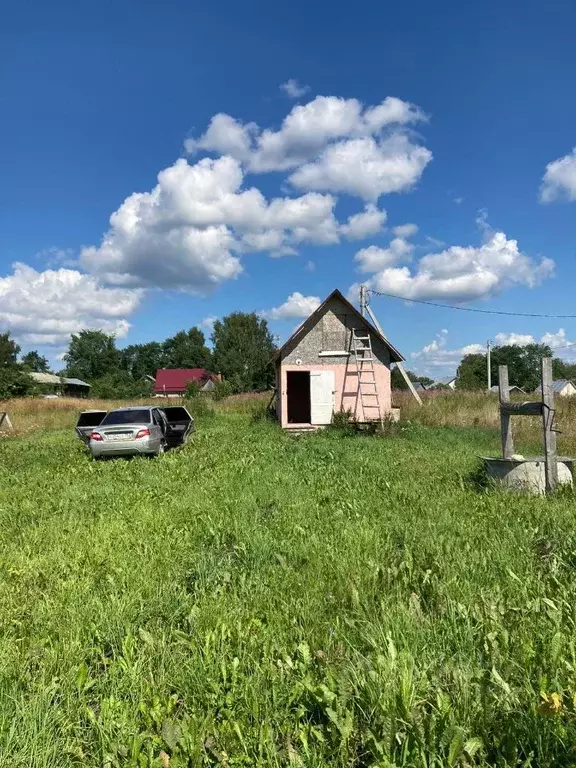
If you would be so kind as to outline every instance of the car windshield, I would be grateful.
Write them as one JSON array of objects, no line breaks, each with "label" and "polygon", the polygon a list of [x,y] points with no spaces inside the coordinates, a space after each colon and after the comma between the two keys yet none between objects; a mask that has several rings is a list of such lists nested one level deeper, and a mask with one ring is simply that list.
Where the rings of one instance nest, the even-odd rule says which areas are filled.
[{"label": "car windshield", "polygon": [[110,412],[101,423],[100,426],[129,424],[141,424],[139,423],[149,424],[151,421],[150,411],[145,409],[136,409],[132,410],[121,410]]}]

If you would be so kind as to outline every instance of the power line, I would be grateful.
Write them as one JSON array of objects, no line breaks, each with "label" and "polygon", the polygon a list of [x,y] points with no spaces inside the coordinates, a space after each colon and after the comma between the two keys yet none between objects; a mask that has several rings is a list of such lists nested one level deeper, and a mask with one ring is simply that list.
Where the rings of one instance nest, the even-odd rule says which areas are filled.
[{"label": "power line", "polygon": [[414,299],[378,291],[368,288],[367,290],[370,294],[398,300],[440,308],[453,310],[487,314],[520,317],[542,318],[565,319],[576,319],[576,314],[560,314],[530,313],[514,312],[466,307],[445,304],[422,300]]}]

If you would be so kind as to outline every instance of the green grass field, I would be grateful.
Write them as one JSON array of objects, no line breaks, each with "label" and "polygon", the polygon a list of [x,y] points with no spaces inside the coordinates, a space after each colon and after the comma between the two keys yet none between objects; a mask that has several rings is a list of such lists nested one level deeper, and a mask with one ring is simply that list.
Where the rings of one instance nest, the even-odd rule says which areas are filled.
[{"label": "green grass field", "polygon": [[0,766],[29,768],[187,766],[569,766],[576,766],[576,568],[575,497],[570,491],[548,500],[480,491],[469,479],[477,467],[477,455],[498,450],[495,431],[407,425],[388,437],[354,436],[333,432],[296,438],[246,413],[220,413],[200,420],[197,433],[184,449],[156,460],[91,462],[71,430],[38,430],[0,441]]}]

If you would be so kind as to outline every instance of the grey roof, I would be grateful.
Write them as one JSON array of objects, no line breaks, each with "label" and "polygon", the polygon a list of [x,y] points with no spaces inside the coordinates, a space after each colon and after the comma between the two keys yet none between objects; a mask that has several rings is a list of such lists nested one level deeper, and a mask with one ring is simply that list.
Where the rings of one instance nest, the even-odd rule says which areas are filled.
[{"label": "grey roof", "polygon": [[60,377],[53,374],[35,372],[31,372],[28,374],[35,382],[42,384],[54,384],[56,385],[65,384],[88,387],[91,387],[91,385],[77,378],[72,378]]},{"label": "grey roof", "polygon": [[61,379],[57,376],[53,374],[36,372],[30,372],[29,375],[32,379],[38,383],[45,384],[61,384]]},{"label": "grey roof", "polygon": [[574,386],[570,380],[562,379],[554,380],[552,388],[555,393],[559,393],[568,385]]},{"label": "grey roof", "polygon": [[435,384],[440,384],[447,385],[456,380],[457,376],[456,377],[456,374],[450,376],[444,377],[436,381]]},{"label": "grey roof", "polygon": [[[519,386],[515,385],[509,385],[509,390],[516,390],[523,393],[524,391]],[[497,385],[493,385],[490,389],[491,392],[498,393],[499,391],[499,386]]]},{"label": "grey roof", "polygon": [[[564,379],[553,380],[552,388],[554,393],[558,394],[568,385],[576,386],[573,381]],[[537,395],[541,393],[541,382],[534,391]]]},{"label": "grey roof", "polygon": [[62,381],[66,384],[74,385],[78,386],[91,387],[91,385],[79,379],[75,378],[63,378]]}]

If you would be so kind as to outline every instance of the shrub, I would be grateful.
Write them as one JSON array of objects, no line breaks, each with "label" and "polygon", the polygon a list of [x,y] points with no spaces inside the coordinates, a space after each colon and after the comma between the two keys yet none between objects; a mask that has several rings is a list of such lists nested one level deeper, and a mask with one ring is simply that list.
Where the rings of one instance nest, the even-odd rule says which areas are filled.
[{"label": "shrub", "polygon": [[197,396],[189,400],[186,407],[193,418],[201,421],[214,416],[214,411],[207,397]]},{"label": "shrub", "polygon": [[186,388],[184,397],[187,399],[192,399],[196,398],[200,395],[201,391],[201,386],[200,381],[194,380],[188,383]]},{"label": "shrub", "polygon": [[219,401],[234,394],[234,389],[232,384],[227,380],[217,381],[212,392],[212,396],[215,401]]},{"label": "shrub", "polygon": [[17,367],[7,367],[5,368],[0,368],[0,400],[4,400],[16,397],[20,397],[31,394],[35,391],[35,384],[32,379]]}]

